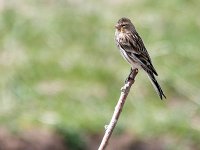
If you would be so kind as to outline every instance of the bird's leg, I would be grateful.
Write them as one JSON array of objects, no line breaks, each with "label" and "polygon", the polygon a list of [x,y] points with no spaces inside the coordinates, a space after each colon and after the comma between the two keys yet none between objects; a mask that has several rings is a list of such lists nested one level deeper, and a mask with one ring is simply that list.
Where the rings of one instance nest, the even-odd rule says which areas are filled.
[{"label": "bird's leg", "polygon": [[129,74],[125,81],[125,85],[129,80],[133,80],[133,79],[131,75],[133,71],[132,66]]}]

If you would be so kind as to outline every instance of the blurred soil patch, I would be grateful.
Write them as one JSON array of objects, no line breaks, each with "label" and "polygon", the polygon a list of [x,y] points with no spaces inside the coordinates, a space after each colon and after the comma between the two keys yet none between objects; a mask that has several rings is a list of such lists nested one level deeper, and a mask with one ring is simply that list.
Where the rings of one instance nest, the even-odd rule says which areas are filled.
[{"label": "blurred soil patch", "polygon": [[62,137],[58,135],[47,130],[43,130],[37,129],[26,131],[19,133],[12,133],[5,129],[0,128],[0,150],[68,150],[67,145],[64,144]]},{"label": "blurred soil patch", "polygon": [[[145,141],[139,140],[133,137],[135,136],[128,133],[124,133],[126,134],[112,136],[109,142],[109,144],[107,148],[107,150],[164,150],[165,145],[162,140],[154,139],[150,139]],[[88,141],[88,143],[90,146],[89,150],[95,150],[99,146],[101,139],[104,136],[102,135],[94,135],[90,136],[90,141]]]},{"label": "blurred soil patch", "polygon": [[[77,138],[77,141],[73,142],[72,141],[73,138],[75,141],[77,136],[77,132],[75,136],[70,133],[71,134],[66,136],[62,135],[58,135],[60,134],[60,132],[56,133],[50,130],[38,129],[27,130],[19,133],[14,133],[9,131],[4,128],[0,128],[0,150],[97,150],[103,135],[95,134],[87,135],[83,137],[81,136]],[[139,140],[133,137],[135,136],[128,133],[126,133],[122,135],[116,135],[111,137],[110,144],[107,149],[110,150],[163,150],[167,149],[167,144],[168,146],[169,142],[166,138],[161,137],[156,139],[154,138],[144,140]],[[189,147],[193,149],[191,150],[196,150],[195,148]],[[84,144],[80,143],[84,141]],[[72,138],[71,140],[70,138],[71,136]]]}]

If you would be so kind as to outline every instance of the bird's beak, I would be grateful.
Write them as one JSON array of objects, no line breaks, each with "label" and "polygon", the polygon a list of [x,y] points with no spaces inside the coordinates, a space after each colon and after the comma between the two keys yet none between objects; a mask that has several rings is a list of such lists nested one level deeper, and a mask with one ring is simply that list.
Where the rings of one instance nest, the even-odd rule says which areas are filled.
[{"label": "bird's beak", "polygon": [[119,24],[116,24],[115,27],[116,29],[120,30],[120,28],[121,28]]}]

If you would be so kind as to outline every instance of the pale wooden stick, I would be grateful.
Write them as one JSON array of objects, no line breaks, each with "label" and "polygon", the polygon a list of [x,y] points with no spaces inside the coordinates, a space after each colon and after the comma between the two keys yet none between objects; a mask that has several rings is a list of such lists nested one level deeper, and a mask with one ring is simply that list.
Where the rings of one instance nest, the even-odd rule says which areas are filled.
[{"label": "pale wooden stick", "polygon": [[121,94],[117,104],[111,120],[108,126],[105,127],[106,129],[104,136],[98,149],[99,150],[105,150],[105,149],[108,144],[108,142],[116,125],[123,108],[124,104],[129,93],[131,87],[135,80],[136,74],[137,76],[138,71],[139,70],[135,69],[133,70],[132,70],[125,85],[121,88]]}]

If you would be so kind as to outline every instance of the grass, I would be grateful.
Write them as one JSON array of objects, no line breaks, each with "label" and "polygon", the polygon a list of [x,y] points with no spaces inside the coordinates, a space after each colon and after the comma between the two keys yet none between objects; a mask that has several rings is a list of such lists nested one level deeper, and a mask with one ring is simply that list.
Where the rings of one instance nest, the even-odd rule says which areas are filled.
[{"label": "grass", "polygon": [[[55,127],[60,126],[83,132],[100,133],[110,118],[119,95],[119,90],[122,85],[124,80],[129,72],[129,66],[121,57],[114,43],[114,25],[120,17],[126,16],[132,19],[146,46],[153,60],[155,67],[158,71],[159,75],[158,79],[162,86],[167,96],[167,100],[161,102],[155,93],[146,76],[143,72],[139,73],[135,84],[131,91],[119,122],[117,129],[127,130],[145,138],[145,136],[159,136],[167,134],[175,140],[171,147],[176,146],[176,139],[190,143],[196,144],[199,140],[199,103],[200,73],[199,68],[200,42],[199,44],[200,33],[199,29],[200,23],[198,12],[200,3],[196,1],[162,1],[158,2],[154,0],[148,1],[122,2],[106,1],[70,2],[62,1],[22,1],[17,4],[5,2],[4,9],[1,10],[0,25],[0,93],[1,97],[0,102],[1,107],[0,112],[0,121],[2,126],[6,126],[11,129],[19,130],[36,126]],[[184,146],[180,145],[176,149],[184,149]]]}]

